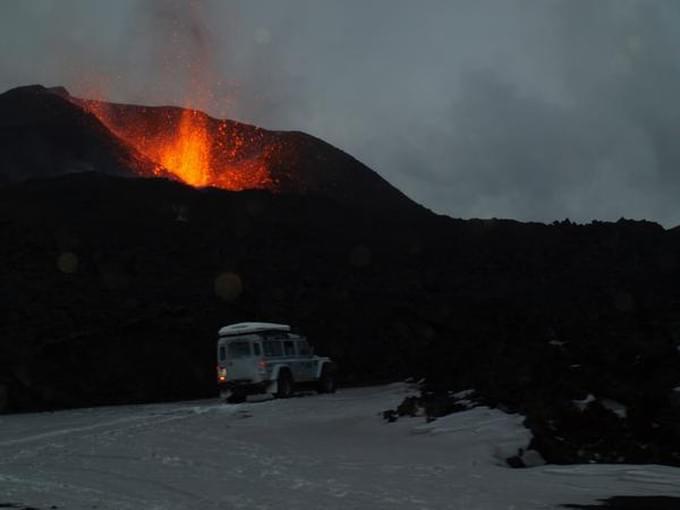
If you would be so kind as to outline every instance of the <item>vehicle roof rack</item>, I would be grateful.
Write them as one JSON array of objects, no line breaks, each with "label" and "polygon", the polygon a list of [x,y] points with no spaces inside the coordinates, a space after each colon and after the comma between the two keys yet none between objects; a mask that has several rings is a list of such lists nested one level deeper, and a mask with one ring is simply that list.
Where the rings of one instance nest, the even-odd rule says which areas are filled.
[{"label": "vehicle roof rack", "polygon": [[259,322],[243,322],[224,326],[219,331],[219,336],[229,336],[268,331],[291,331],[291,327],[289,325],[273,323]]}]

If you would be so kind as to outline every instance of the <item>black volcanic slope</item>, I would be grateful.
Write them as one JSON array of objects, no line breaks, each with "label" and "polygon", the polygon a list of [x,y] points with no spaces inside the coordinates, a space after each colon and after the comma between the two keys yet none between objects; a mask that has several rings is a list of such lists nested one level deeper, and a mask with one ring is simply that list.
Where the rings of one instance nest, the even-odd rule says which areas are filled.
[{"label": "black volcanic slope", "polygon": [[30,86],[10,90],[0,95],[0,182],[15,181],[33,177],[45,177],[77,172],[96,171],[117,175],[131,175],[131,166],[151,174],[153,164],[117,138],[91,114],[76,106],[59,95],[50,92],[42,86]]},{"label": "black volcanic slope", "polygon": [[[680,465],[680,385],[680,233],[648,222],[526,224],[510,221],[462,221],[433,215],[407,202],[397,208],[368,208],[367,204],[312,191],[307,193],[195,189],[170,180],[123,178],[92,172],[0,184],[0,409],[15,411],[72,406],[214,396],[214,334],[223,324],[243,320],[288,322],[299,326],[320,351],[336,358],[346,384],[426,376],[430,392],[475,388],[487,401],[524,412],[535,437],[533,445],[551,462],[653,462]],[[107,159],[116,138],[94,136],[92,158]],[[29,175],[40,175],[28,151],[14,153]],[[598,399],[581,412],[571,403],[590,394]],[[608,409],[610,399],[627,407],[624,419]],[[59,142],[38,132],[61,155]],[[74,134],[72,150],[87,144]]]}]

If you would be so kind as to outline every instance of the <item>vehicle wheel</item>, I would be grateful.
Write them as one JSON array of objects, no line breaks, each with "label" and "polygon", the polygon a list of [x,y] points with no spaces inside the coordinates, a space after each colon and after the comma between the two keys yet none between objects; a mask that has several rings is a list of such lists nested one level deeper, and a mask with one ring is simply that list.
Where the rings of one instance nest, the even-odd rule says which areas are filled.
[{"label": "vehicle wheel", "polygon": [[293,393],[293,380],[290,374],[286,369],[279,374],[277,381],[277,393],[274,395],[278,398],[289,398]]},{"label": "vehicle wheel", "polygon": [[318,383],[318,393],[335,393],[336,389],[336,383],[334,369],[330,366],[324,366],[320,377]]}]

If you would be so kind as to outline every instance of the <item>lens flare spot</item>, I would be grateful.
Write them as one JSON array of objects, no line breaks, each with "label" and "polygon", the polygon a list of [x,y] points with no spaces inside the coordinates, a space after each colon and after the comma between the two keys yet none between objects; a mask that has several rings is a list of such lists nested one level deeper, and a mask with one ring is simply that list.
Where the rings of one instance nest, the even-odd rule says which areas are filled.
[{"label": "lens flare spot", "polygon": [[234,301],[240,296],[243,290],[242,282],[240,276],[234,273],[221,273],[215,280],[214,287],[215,294],[222,299],[229,302]]},{"label": "lens flare spot", "polygon": [[78,269],[79,261],[77,255],[71,252],[62,252],[57,259],[57,268],[62,272],[66,274],[71,274],[76,273]]}]

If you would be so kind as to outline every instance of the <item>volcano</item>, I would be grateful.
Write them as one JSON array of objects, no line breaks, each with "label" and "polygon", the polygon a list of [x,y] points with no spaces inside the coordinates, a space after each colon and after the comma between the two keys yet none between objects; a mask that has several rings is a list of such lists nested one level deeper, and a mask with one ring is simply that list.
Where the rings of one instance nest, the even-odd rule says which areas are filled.
[{"label": "volcano", "polygon": [[361,162],[322,140],[301,132],[270,131],[238,122],[213,118],[203,112],[176,107],[153,107],[112,103],[73,97],[63,87],[47,88],[37,85],[13,89],[0,95],[0,146],[4,159],[0,172],[0,179],[11,182],[37,177],[46,177],[75,172],[92,171],[127,177],[167,177],[197,187],[215,187],[229,190],[264,189],[277,193],[316,194],[346,205],[372,211],[399,213],[425,212],[422,208]]}]

